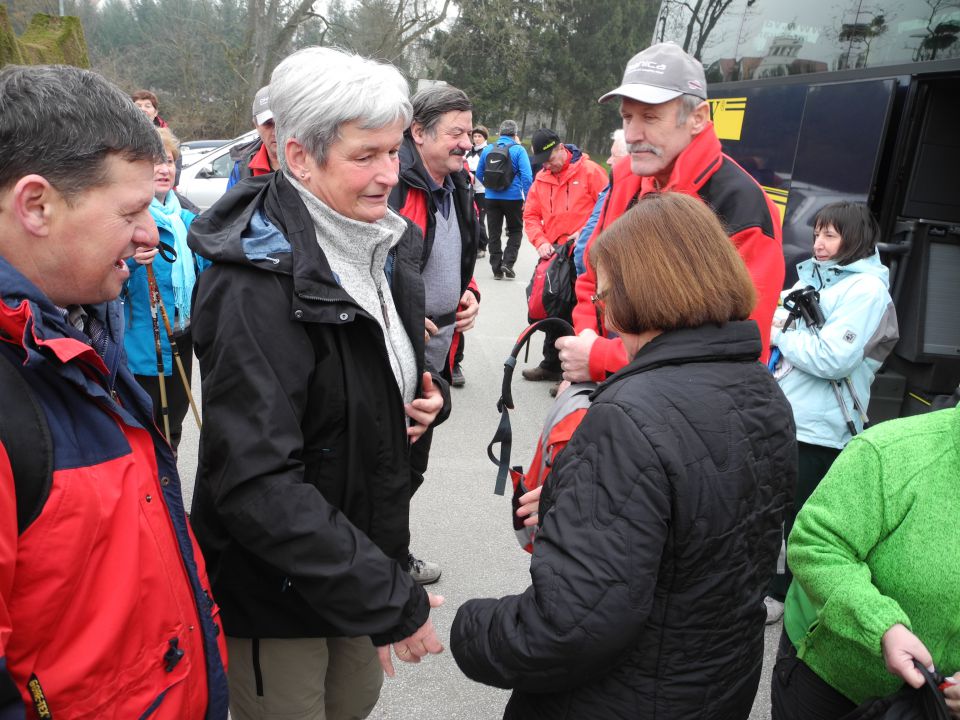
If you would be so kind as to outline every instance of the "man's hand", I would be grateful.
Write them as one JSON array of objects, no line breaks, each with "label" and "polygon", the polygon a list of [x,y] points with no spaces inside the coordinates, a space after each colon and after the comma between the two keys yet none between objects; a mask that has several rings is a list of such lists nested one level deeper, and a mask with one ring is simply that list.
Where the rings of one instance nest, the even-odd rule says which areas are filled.
[{"label": "man's hand", "polygon": [[590,354],[592,347],[598,336],[592,329],[586,329],[577,336],[567,336],[557,339],[555,346],[559,352],[559,357],[564,380],[571,382],[585,382],[590,380],[589,363]]},{"label": "man's hand", "polygon": [[407,434],[412,444],[416,442],[433,422],[443,406],[443,398],[441,392],[433,383],[432,376],[427,371],[422,374],[422,396],[405,405],[406,414],[414,421],[407,430]]},{"label": "man's hand", "polygon": [[141,245],[142,246],[138,246],[133,257],[134,261],[140,265],[150,265],[159,251],[158,247],[149,248]]},{"label": "man's hand", "polygon": [[[412,635],[391,645],[378,647],[377,651],[382,669],[388,677],[394,677],[395,673],[391,656],[391,646],[399,660],[410,663],[419,663],[422,657],[428,654],[440,654],[444,649],[437,636],[431,620],[429,619]],[[444,598],[438,595],[428,594],[430,608],[436,608],[443,604]]]},{"label": "man's hand", "polygon": [[468,289],[463,294],[461,298],[456,316],[455,330],[462,333],[470,329],[474,326],[479,309],[479,302],[474,292]]},{"label": "man's hand", "polygon": [[537,246],[537,251],[541,259],[545,259],[551,257],[554,253],[554,247],[549,242],[545,242]]},{"label": "man's hand", "polygon": [[925,667],[931,667],[933,663],[932,657],[922,642],[908,629],[904,625],[897,623],[887,630],[882,637],[881,644],[883,655],[888,671],[892,674],[901,678],[909,685],[914,688],[921,688],[925,682],[923,676],[913,665],[914,658]]}]

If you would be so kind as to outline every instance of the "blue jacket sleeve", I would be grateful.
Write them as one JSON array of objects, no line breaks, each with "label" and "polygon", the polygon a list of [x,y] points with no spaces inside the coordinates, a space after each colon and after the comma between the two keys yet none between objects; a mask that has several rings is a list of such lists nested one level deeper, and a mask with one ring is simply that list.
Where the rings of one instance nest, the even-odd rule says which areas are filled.
[{"label": "blue jacket sleeve", "polygon": [[526,151],[520,144],[516,144],[511,147],[511,151],[515,157],[520,177],[522,191],[525,199],[528,194],[533,182],[532,168]]},{"label": "blue jacket sleeve", "polygon": [[234,165],[229,176],[226,188],[228,190],[238,183],[240,178],[240,161],[235,161]]},{"label": "blue jacket sleeve", "polygon": [[586,224],[580,232],[575,244],[574,255],[575,266],[578,275],[582,274],[586,271],[585,260],[585,253],[586,247],[590,238],[593,234],[597,225],[609,188],[609,184],[598,196],[596,203]]}]

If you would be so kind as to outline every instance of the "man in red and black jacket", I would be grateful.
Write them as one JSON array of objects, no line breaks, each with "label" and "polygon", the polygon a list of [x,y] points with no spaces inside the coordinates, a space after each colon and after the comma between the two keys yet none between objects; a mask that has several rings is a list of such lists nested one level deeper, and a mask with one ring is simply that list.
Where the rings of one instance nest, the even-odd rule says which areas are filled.
[{"label": "man in red and black jacket", "polygon": [[[446,84],[423,89],[412,98],[413,118],[400,149],[400,180],[391,193],[388,205],[420,226],[424,239],[421,273],[424,283],[426,312],[425,327],[429,338],[426,345],[427,367],[451,382],[455,369],[454,361],[463,333],[473,327],[479,308],[480,293],[473,278],[480,230],[470,177],[464,166],[464,155],[471,149],[472,103],[462,91]],[[413,447],[410,461],[416,478],[412,492],[422,483],[432,438],[429,429]],[[441,570],[435,565],[411,557],[411,572],[421,583],[435,582]]]},{"label": "man in red and black jacket", "polygon": [[[703,65],[671,42],[654,45],[633,57],[627,65],[621,86],[599,98],[601,102],[619,98],[626,142],[630,154],[616,162],[606,202],[585,254],[588,261],[591,241],[646,194],[653,192],[679,192],[699,198],[716,212],[746,266],[757,291],[757,303],[750,317],[758,323],[762,341],[762,360],[768,353],[770,328],[784,278],[780,213],[756,181],[732,159],[724,154],[710,118]],[[574,382],[590,380],[600,381],[626,364],[626,355],[619,337],[607,337],[592,299],[598,289],[593,267],[587,262],[586,272],[577,278],[577,305],[572,313],[577,336],[557,340],[565,380]]]}]

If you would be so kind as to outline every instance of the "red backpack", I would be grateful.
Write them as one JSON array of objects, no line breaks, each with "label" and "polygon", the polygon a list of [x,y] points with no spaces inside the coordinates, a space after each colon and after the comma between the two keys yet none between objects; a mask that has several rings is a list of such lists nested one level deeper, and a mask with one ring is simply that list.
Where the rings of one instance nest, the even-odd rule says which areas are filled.
[{"label": "red backpack", "polygon": [[[499,469],[495,489],[496,494],[505,495],[507,474],[511,478],[513,486],[511,512],[513,528],[520,546],[531,554],[537,527],[524,527],[523,520],[516,515],[520,496],[545,484],[557,457],[568,442],[589,408],[591,395],[596,387],[596,383],[581,383],[572,385],[558,397],[548,413],[529,469],[525,472],[521,466],[509,467],[512,447],[512,431],[508,410],[515,408],[511,388],[512,378],[518,355],[537,330],[544,331],[553,326],[567,335],[574,334],[573,326],[560,318],[548,318],[534,323],[524,330],[504,364],[504,374],[501,396],[496,405],[501,414],[501,420],[493,438],[488,446],[488,456]],[[494,454],[493,447],[500,442],[500,458]]]}]

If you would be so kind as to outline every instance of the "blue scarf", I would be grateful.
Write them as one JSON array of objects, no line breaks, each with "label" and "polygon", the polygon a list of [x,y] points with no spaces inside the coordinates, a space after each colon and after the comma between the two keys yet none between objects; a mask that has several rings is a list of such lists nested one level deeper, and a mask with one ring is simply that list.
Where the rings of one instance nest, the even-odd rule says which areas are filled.
[{"label": "blue scarf", "polygon": [[167,194],[163,204],[155,198],[151,201],[150,211],[159,229],[167,230],[174,238],[174,247],[177,257],[171,268],[171,274],[178,329],[186,327],[189,322],[191,311],[191,298],[196,278],[193,255],[187,243],[187,228],[181,216],[181,206],[175,193],[171,190]]}]

